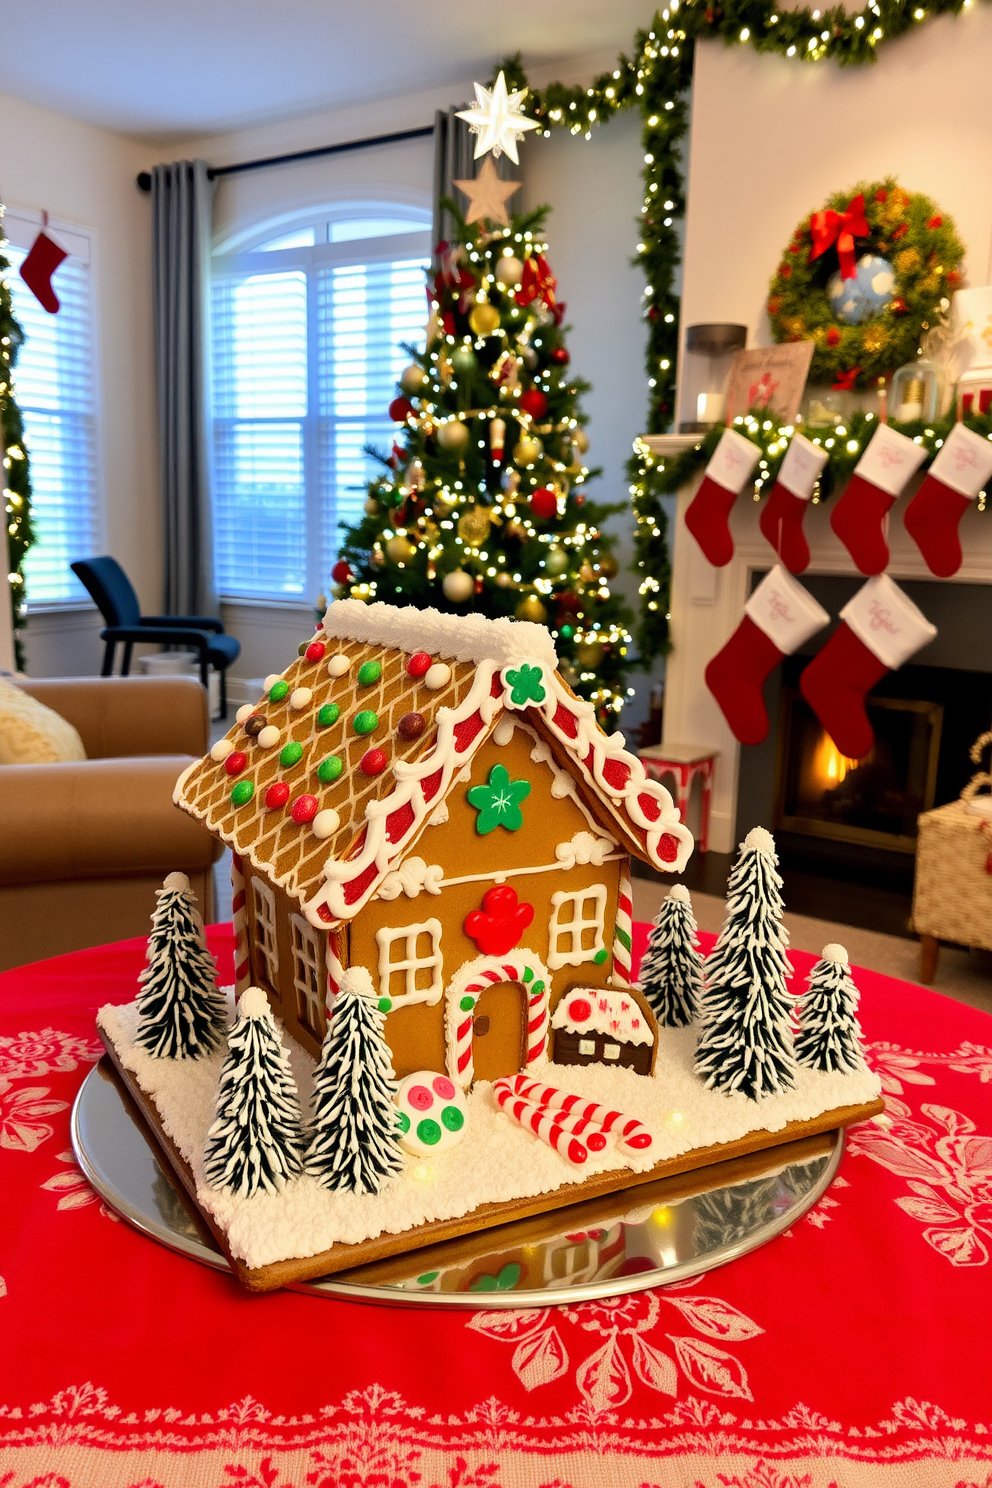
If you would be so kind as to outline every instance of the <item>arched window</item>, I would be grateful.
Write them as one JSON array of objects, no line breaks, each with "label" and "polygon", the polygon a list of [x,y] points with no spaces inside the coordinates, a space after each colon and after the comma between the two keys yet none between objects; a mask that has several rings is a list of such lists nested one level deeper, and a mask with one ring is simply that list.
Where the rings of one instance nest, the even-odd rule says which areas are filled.
[{"label": "arched window", "polygon": [[365,446],[389,447],[395,430],[386,413],[396,378],[408,359],[401,346],[420,340],[426,319],[425,272],[430,257],[430,218],[427,210],[384,203],[343,206],[301,219],[266,224],[215,253],[213,277],[213,487],[216,581],[221,596],[309,602],[327,588],[342,523],[359,517],[373,464],[365,453]]}]

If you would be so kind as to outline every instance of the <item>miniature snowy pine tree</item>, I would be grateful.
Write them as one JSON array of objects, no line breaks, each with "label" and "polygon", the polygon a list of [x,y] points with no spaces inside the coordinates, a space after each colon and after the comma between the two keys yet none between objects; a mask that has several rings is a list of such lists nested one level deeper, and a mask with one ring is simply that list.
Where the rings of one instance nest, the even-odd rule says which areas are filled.
[{"label": "miniature snowy pine tree", "polygon": [[153,915],[146,964],[139,977],[141,989],[136,1001],[139,1017],[136,1043],[154,1057],[196,1059],[214,1052],[221,1040],[226,1022],[227,1002],[216,986],[216,964],[206,946],[202,921],[196,909],[187,876],[178,872],[169,874],[156,894],[158,903]]},{"label": "miniature snowy pine tree", "polygon": [[389,1051],[383,1036],[384,1016],[378,1006],[369,974],[363,968],[352,968],[344,975],[323,1044],[320,1060],[314,1075],[314,1129],[306,1156],[306,1169],[324,1188],[362,1193],[378,1193],[386,1180],[399,1172],[403,1164],[398,1144],[399,1114],[393,1100],[396,1088]]},{"label": "miniature snowy pine tree", "polygon": [[696,942],[697,926],[692,912],[690,896],[684,885],[676,884],[664,901],[650,931],[647,949],[641,962],[639,976],[641,989],[661,1026],[680,1027],[688,1025],[696,1015],[702,988],[702,957]]},{"label": "miniature snowy pine tree", "polygon": [[796,1039],[795,1050],[798,1063],[808,1068],[826,1071],[849,1072],[863,1067],[862,1041],[863,1035],[855,1014],[860,996],[851,977],[846,948],[833,942],[823,948],[821,959],[815,964],[809,976],[807,988],[800,1002],[800,1029]]},{"label": "miniature snowy pine tree", "polygon": [[240,996],[238,1017],[228,1036],[228,1052],[222,1066],[216,1100],[216,1118],[208,1130],[204,1158],[204,1174],[209,1185],[240,1197],[250,1197],[261,1189],[271,1193],[284,1189],[286,1182],[302,1173],[305,1137],[297,1090],[290,1067],[288,1050],[283,1045],[264,991],[251,986]]},{"label": "miniature snowy pine tree", "polygon": [[786,980],[792,969],[785,954],[789,936],[781,922],[782,902],[774,841],[767,830],[757,827],[747,835],[730,877],[726,916],[716,944],[705,965],[705,987],[701,1008],[701,1030],[694,1067],[708,1088],[742,1093],[753,1099],[793,1087],[795,1063],[791,1027],[791,1000]]}]

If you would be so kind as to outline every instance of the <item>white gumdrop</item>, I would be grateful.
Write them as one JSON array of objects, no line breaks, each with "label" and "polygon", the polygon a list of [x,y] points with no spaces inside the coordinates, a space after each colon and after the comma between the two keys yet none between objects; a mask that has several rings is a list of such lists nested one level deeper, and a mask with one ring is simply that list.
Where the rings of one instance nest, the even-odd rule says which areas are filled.
[{"label": "white gumdrop", "polygon": [[331,678],[338,678],[346,674],[351,664],[350,659],[345,653],[337,653],[328,660],[326,669],[328,674]]},{"label": "white gumdrop", "polygon": [[295,710],[300,710],[306,707],[311,701],[313,697],[313,689],[306,687],[301,687],[294,690],[291,694],[289,700],[290,707]]},{"label": "white gumdrop", "polygon": [[325,839],[337,831],[340,824],[340,818],[338,812],[332,808],[325,808],[317,813],[312,822],[312,832],[319,839]]},{"label": "white gumdrop", "polygon": [[242,724],[252,715],[254,709],[251,704],[245,704],[238,709],[235,716],[237,723]]},{"label": "white gumdrop", "polygon": [[217,741],[210,750],[210,756],[215,762],[222,763],[234,750],[234,745],[232,741],[225,737]]},{"label": "white gumdrop", "polygon": [[268,674],[264,680],[263,685],[264,692],[268,693],[276,682],[281,680],[281,674]]},{"label": "white gumdrop", "polygon": [[269,749],[274,747],[279,741],[281,734],[279,728],[274,725],[266,725],[259,733],[257,737],[257,742],[260,747],[264,749]]},{"label": "white gumdrop", "polygon": [[467,1106],[464,1094],[449,1077],[432,1070],[422,1070],[409,1075],[400,1083],[394,1099],[400,1113],[401,1127],[400,1144],[406,1151],[420,1156],[449,1149],[461,1141],[466,1128]]},{"label": "white gumdrop", "polygon": [[451,677],[451,667],[444,663],[434,663],[424,676],[424,685],[430,690],[439,690],[447,685]]}]

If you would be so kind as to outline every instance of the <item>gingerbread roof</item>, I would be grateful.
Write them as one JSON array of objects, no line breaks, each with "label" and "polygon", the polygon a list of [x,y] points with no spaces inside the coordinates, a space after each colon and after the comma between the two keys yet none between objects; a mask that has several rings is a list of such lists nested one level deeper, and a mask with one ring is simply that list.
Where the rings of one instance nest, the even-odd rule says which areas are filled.
[{"label": "gingerbread roof", "polygon": [[177,783],[174,800],[299,902],[308,919],[325,927],[353,917],[406,855],[506,709],[518,713],[547,740],[558,762],[571,773],[591,810],[634,854],[667,871],[681,871],[693,846],[667,791],[650,779],[619,733],[607,737],[598,726],[592,705],[576,697],[558,674],[550,633],[538,625],[343,600],[333,603],[299,657],[277,678],[268,678],[266,696],[253,708],[239,710],[238,721],[205,758],[188,767]]}]

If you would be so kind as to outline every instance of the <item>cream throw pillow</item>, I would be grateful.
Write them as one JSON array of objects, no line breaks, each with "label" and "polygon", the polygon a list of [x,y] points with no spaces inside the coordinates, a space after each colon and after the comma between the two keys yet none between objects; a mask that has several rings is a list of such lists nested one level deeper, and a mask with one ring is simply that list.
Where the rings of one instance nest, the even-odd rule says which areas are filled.
[{"label": "cream throw pillow", "polygon": [[0,680],[0,764],[10,765],[83,761],[87,758],[78,730],[59,715],[13,684]]}]

